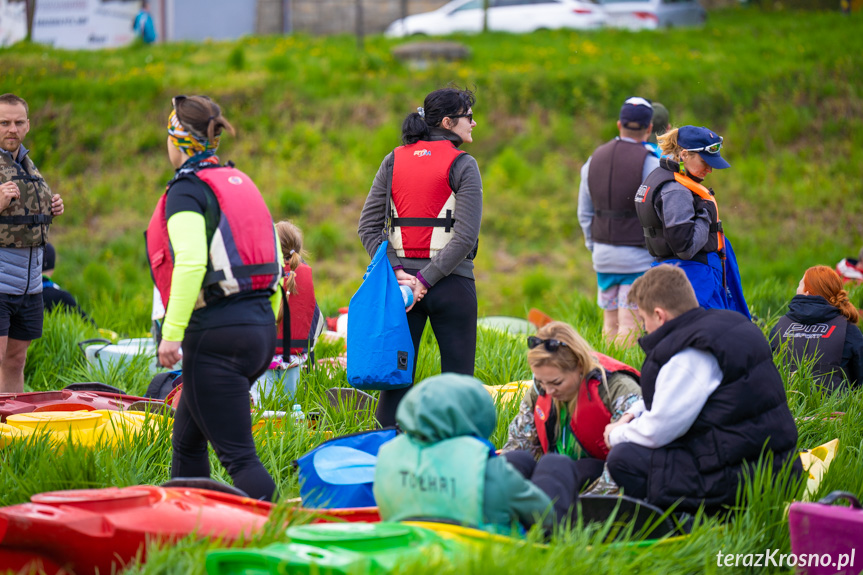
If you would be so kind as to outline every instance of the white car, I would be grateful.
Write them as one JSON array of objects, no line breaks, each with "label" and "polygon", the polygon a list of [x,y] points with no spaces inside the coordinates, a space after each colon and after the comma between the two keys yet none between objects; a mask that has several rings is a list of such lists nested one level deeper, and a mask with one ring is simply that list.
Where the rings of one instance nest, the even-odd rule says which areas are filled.
[{"label": "white car", "polygon": [[[523,33],[544,29],[572,28],[577,29],[590,29],[602,27],[606,16],[601,7],[591,2],[580,0],[489,0],[488,23],[490,30]],[[418,35],[443,35],[461,32],[480,32],[483,26],[483,0],[455,0],[434,11],[414,15],[394,21],[385,32],[386,36],[395,37]]]},{"label": "white car", "polygon": [[697,0],[598,0],[604,9],[607,17],[606,26],[633,30],[667,28],[685,26],[702,26],[706,19],[706,11],[700,5]]}]

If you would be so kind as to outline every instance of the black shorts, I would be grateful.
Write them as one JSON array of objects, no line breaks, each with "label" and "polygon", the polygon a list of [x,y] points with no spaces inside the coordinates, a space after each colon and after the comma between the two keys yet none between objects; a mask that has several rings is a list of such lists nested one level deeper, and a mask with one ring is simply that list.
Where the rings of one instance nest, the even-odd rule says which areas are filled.
[{"label": "black shorts", "polygon": [[41,337],[43,328],[43,301],[41,293],[25,295],[14,295],[0,293],[0,337],[7,336],[13,339],[23,341],[31,341]]}]

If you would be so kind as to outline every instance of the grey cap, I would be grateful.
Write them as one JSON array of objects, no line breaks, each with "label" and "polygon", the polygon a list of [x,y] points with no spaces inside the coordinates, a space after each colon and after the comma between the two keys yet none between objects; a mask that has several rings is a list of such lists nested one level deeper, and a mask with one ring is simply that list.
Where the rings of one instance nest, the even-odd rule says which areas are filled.
[{"label": "grey cap", "polygon": [[669,112],[665,106],[658,102],[652,102],[653,110],[653,129],[647,140],[652,143],[657,143],[657,136],[662,135],[666,130],[670,122]]}]

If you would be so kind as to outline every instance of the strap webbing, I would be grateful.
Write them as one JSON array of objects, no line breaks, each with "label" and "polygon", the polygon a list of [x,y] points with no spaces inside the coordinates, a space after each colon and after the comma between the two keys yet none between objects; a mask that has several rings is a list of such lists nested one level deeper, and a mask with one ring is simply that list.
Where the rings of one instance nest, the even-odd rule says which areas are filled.
[{"label": "strap webbing", "polygon": [[[234,278],[245,278],[262,275],[278,275],[281,270],[281,266],[274,262],[263,264],[254,264],[232,267],[232,274]],[[223,269],[206,273],[204,280],[203,285],[208,286],[217,283],[226,279],[226,275]]]},{"label": "strap webbing", "polygon": [[45,214],[38,214],[36,215],[6,216],[0,216],[0,224],[11,225],[34,225],[38,224],[51,225],[53,218],[53,216]]}]

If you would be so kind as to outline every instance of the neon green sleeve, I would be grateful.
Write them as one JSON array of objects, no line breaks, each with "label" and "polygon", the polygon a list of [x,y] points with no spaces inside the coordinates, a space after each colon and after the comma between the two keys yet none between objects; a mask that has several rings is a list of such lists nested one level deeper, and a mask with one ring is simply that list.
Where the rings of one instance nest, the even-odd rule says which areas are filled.
[{"label": "neon green sleeve", "polygon": [[174,265],[171,282],[171,289],[162,331],[163,339],[176,342],[182,341],[206,274],[208,251],[206,241],[206,224],[202,214],[184,210],[173,215],[167,222],[168,232],[174,254]]},{"label": "neon green sleeve", "polygon": [[[278,314],[282,296],[282,290],[277,287],[276,291],[270,298],[272,307],[274,314],[274,324]],[[283,266],[284,259],[280,241],[278,241],[278,236],[276,233],[277,260],[280,266]],[[274,225],[274,231],[275,229],[275,223]]]}]

